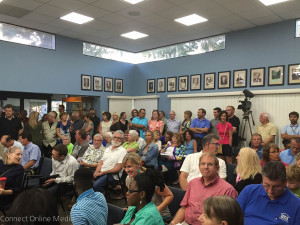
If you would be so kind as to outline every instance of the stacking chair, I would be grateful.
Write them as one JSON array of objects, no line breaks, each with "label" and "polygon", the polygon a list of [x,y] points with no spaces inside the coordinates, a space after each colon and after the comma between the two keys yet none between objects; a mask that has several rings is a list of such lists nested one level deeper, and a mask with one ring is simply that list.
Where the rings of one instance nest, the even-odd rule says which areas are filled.
[{"label": "stacking chair", "polygon": [[169,186],[168,187],[171,191],[173,193],[174,197],[173,201],[168,205],[170,206],[168,206],[172,217],[174,217],[179,209],[181,208],[180,204],[185,194],[185,191],[181,189],[176,188]]},{"label": "stacking chair", "polygon": [[112,182],[109,182],[108,179],[108,175],[107,178],[105,188],[105,196],[106,198],[110,198],[110,193],[111,189],[110,186],[113,185],[113,186],[120,185],[122,190],[121,189],[122,193],[122,194],[124,198],[125,203],[127,206],[126,193],[126,186],[124,180],[123,182],[121,178],[120,179],[119,173],[113,173],[110,175],[117,175],[118,178],[119,179]]},{"label": "stacking chair", "polygon": [[121,208],[111,204],[107,203],[108,207],[108,214],[107,221],[107,225],[110,225],[119,224],[124,217],[125,215],[125,211]]},{"label": "stacking chair", "polygon": [[236,182],[235,180],[236,178],[235,174],[236,164],[226,164],[226,170],[227,176],[226,181],[232,185],[234,186]]}]

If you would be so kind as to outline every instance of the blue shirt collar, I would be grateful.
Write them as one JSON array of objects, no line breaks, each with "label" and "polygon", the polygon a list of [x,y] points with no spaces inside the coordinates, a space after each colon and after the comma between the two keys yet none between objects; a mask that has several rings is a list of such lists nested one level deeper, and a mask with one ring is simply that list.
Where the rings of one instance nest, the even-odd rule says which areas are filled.
[{"label": "blue shirt collar", "polygon": [[282,195],[278,198],[274,200],[270,200],[270,199],[267,194],[262,184],[260,184],[260,189],[258,193],[260,195],[266,198],[271,202],[275,202],[274,203],[278,202],[282,204],[286,204],[289,199],[289,198],[286,197],[287,194],[288,196],[288,192],[290,192],[286,186],[285,189],[285,190]]},{"label": "blue shirt collar", "polygon": [[95,193],[95,191],[91,188],[92,189],[88,189],[88,190],[84,192],[78,197],[77,202],[81,200],[83,198],[87,196]]}]

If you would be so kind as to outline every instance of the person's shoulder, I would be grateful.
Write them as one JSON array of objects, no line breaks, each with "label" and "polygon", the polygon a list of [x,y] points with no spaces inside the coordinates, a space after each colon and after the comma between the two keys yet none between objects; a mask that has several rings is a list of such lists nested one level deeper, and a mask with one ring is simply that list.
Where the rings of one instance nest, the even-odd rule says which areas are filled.
[{"label": "person's shoulder", "polygon": [[289,149],[285,149],[287,150],[284,150],[280,152],[280,156],[284,156],[288,155],[288,153]]}]

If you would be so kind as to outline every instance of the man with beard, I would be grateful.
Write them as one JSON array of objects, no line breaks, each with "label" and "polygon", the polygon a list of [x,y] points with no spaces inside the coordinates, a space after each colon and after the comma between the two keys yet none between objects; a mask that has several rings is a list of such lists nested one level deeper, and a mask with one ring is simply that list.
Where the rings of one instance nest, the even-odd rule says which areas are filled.
[{"label": "man with beard", "polygon": [[119,176],[121,176],[122,166],[122,161],[127,152],[125,148],[121,145],[123,142],[124,137],[124,133],[120,130],[118,130],[114,132],[113,137],[112,146],[108,147],[105,151],[103,156],[94,173],[94,178],[95,180],[93,186],[94,190],[97,191],[103,192],[107,179],[109,183],[110,183],[118,179],[118,175],[111,175],[119,172]]}]

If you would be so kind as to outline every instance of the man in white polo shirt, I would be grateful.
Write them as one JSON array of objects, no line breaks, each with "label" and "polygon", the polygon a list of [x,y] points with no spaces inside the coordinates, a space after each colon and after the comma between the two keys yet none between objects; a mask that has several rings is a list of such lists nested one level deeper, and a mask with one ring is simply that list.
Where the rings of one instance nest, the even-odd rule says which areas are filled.
[{"label": "man in white polo shirt", "polygon": [[[217,154],[218,147],[220,146],[219,142],[219,138],[217,135],[213,134],[209,134],[204,137],[202,142],[203,146],[203,150],[202,151],[197,153],[189,154],[184,161],[180,171],[181,172],[179,178],[180,187],[184,190],[186,190],[188,185],[188,182],[193,179],[197,177],[201,177],[203,175],[200,173],[199,166],[199,160],[202,153],[210,153]],[[227,176],[226,171],[226,166],[225,161],[219,158],[218,157],[220,167],[219,172],[218,171],[220,178],[221,178],[225,180]]]}]

